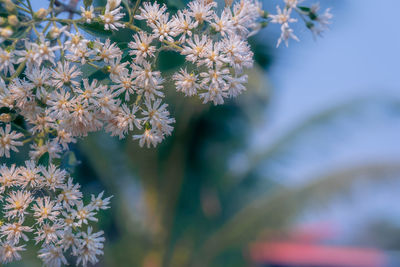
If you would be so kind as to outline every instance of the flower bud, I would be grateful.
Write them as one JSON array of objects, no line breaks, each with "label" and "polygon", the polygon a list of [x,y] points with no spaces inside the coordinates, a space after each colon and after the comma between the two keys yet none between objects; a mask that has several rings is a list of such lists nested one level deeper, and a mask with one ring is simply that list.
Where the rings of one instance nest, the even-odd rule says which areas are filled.
[{"label": "flower bud", "polygon": [[4,6],[6,10],[10,13],[16,13],[17,9],[16,5],[10,0],[6,0],[5,2],[4,0]]},{"label": "flower bud", "polygon": [[115,0],[108,0],[107,3],[108,8],[109,6],[109,10],[113,10],[118,7],[117,3],[119,3]]},{"label": "flower bud", "polygon": [[9,15],[7,19],[8,19],[9,26],[10,25],[14,27],[18,25],[19,23],[19,21],[16,15]]},{"label": "flower bud", "polygon": [[7,113],[4,113],[0,115],[0,121],[6,123],[10,122],[12,120],[12,116],[11,115]]},{"label": "flower bud", "polygon": [[0,33],[1,37],[7,38],[11,36],[13,34],[13,30],[9,27],[5,27],[7,28],[1,28]]},{"label": "flower bud", "polygon": [[46,9],[42,8],[40,8],[34,15],[35,18],[38,19],[42,19],[46,17],[48,13],[48,11]]},{"label": "flower bud", "polygon": [[51,39],[55,39],[58,38],[61,32],[59,28],[57,27],[53,27],[49,32],[49,36]]}]

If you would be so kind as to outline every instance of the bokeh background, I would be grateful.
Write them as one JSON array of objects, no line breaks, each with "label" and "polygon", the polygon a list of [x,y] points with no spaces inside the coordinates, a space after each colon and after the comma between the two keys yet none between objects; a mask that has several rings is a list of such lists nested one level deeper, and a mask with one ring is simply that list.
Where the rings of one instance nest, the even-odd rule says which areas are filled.
[{"label": "bokeh background", "polygon": [[[397,28],[400,2],[396,0],[366,1],[323,0],[320,5],[324,8],[331,7],[334,18],[329,31],[316,41],[303,25],[295,26],[295,32],[302,42],[291,42],[289,47],[274,48],[280,29],[271,25],[250,40],[258,63],[249,73],[250,88],[243,95],[220,106],[204,105],[175,92],[172,85],[166,88],[167,101],[177,122],[172,136],[155,149],[140,148],[130,137],[121,141],[104,134],[93,134],[72,147],[72,152],[65,157],[64,166],[69,169],[87,194],[105,191],[105,195],[113,195],[112,208],[101,213],[98,227],[104,230],[106,235],[105,254],[97,266],[184,267],[298,266],[369,267],[400,266],[400,147],[399,143],[400,121],[400,34]],[[177,62],[184,62],[177,54],[165,52],[161,57],[159,68],[165,72],[173,72]],[[24,261],[9,266],[41,266],[33,254]],[[264,0],[264,8],[271,12],[280,1]],[[112,36],[113,40],[126,41],[129,35],[122,31]],[[166,0],[171,7],[182,7],[184,0]],[[37,10],[47,1],[37,0],[33,3]]]}]

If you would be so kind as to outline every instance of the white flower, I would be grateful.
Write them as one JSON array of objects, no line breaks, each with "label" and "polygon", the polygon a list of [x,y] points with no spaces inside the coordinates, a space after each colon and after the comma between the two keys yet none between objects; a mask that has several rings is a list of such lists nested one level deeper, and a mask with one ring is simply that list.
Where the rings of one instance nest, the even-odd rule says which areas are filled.
[{"label": "white flower", "polygon": [[211,102],[212,101],[214,105],[217,105],[225,103],[224,102],[223,98],[224,98],[228,97],[227,88],[225,87],[221,88],[221,87],[215,84],[211,84],[208,88],[207,86],[207,92],[206,92],[199,94],[200,98],[203,99],[203,103]]},{"label": "white flower", "polygon": [[64,26],[60,28],[56,27],[58,26],[54,26],[50,29],[49,33],[49,37],[53,39],[56,39],[57,38],[63,33],[67,30],[68,26]]},{"label": "white flower", "polygon": [[88,79],[83,79],[83,88],[78,88],[74,90],[77,95],[78,95],[78,99],[77,103],[85,103],[83,104],[87,105],[90,103],[95,103],[96,99],[100,96],[101,92],[105,86],[98,83],[98,82],[95,78],[89,85],[89,83]]},{"label": "white flower", "polygon": [[154,71],[150,63],[145,61],[140,65],[132,65],[132,73],[136,79],[136,83],[139,88],[140,86],[139,94],[143,91],[145,92],[145,98],[154,98],[155,95],[162,97],[164,93],[162,93],[157,90],[162,89],[161,83],[163,82],[160,71]]},{"label": "white flower", "polygon": [[[67,227],[63,234],[61,242],[60,242],[63,249],[65,251],[72,247],[72,249],[74,252],[78,244],[78,239],[75,234],[74,234],[72,229],[76,227],[80,227],[76,224],[70,222],[73,222],[73,220],[71,216],[67,216],[64,220],[65,224]],[[64,212],[63,215],[66,215]]]},{"label": "white flower", "polygon": [[34,85],[24,80],[18,79],[20,78],[16,78],[12,80],[12,81],[9,85],[9,92],[15,102],[17,107],[22,109],[26,104],[34,99],[33,92],[32,90]]},{"label": "white flower", "polygon": [[61,192],[58,196],[58,201],[61,201],[64,208],[68,210],[72,207],[78,204],[82,197],[82,193],[79,191],[80,185],[78,184],[74,184],[72,178],[69,178],[66,184],[64,184]]},{"label": "white flower", "polygon": [[0,227],[1,237],[6,237],[7,241],[10,241],[15,244],[18,244],[21,237],[24,241],[28,241],[29,239],[27,235],[23,232],[32,232],[33,230],[31,227],[22,225],[23,221],[23,219],[19,219],[19,220],[12,223],[6,223],[4,224]]},{"label": "white flower", "polygon": [[103,191],[96,197],[93,195],[91,195],[91,200],[90,204],[93,208],[93,209],[98,211],[99,210],[101,209],[104,210],[109,208],[110,200],[112,197],[112,196],[102,199],[103,197],[104,191]]},{"label": "white flower", "polygon": [[228,69],[217,69],[215,70],[211,69],[207,72],[203,72],[199,74],[203,79],[201,84],[202,88],[207,90],[206,92],[199,94],[200,98],[203,99],[203,104],[211,101],[215,104],[213,105],[223,104],[224,102],[223,98],[228,97],[226,82],[230,77]]},{"label": "white flower", "polygon": [[45,144],[41,145],[35,144],[30,145],[31,149],[30,153],[29,151],[29,156],[33,159],[38,159],[47,152],[49,153],[49,160],[51,160],[55,158],[61,158],[60,154],[62,150],[60,146],[57,142],[51,141],[46,141]]},{"label": "white flower", "polygon": [[37,245],[39,242],[43,242],[46,245],[57,242],[58,241],[60,236],[62,235],[64,227],[61,224],[57,223],[49,224],[51,223],[44,223],[41,227],[37,229],[36,233],[36,237],[34,239]]},{"label": "white flower", "polygon": [[107,116],[111,116],[111,114],[117,110],[120,103],[120,100],[116,98],[116,94],[112,92],[112,90],[107,87],[102,86],[104,87],[100,87],[104,90],[102,90],[98,99],[96,105],[99,109],[100,113]]},{"label": "white flower", "polygon": [[36,199],[36,204],[34,204],[32,209],[34,212],[33,216],[36,217],[37,223],[41,224],[46,220],[55,221],[55,220],[60,213],[60,211],[58,211],[62,208],[56,203],[54,201],[50,200],[50,197],[46,196],[44,198],[40,198],[40,197]]},{"label": "white flower", "polygon": [[44,185],[50,189],[54,191],[59,188],[63,188],[64,182],[67,175],[67,172],[64,170],[58,169],[54,164],[50,164],[47,168],[43,166],[40,167],[40,170],[43,176],[44,180]]},{"label": "white flower", "polygon": [[247,42],[242,40],[238,35],[231,35],[228,37],[223,39],[220,43],[220,48],[222,52],[226,55],[225,61],[229,63],[233,67],[236,72],[240,73],[245,68],[249,69],[249,68],[253,67],[253,53],[250,48]]},{"label": "white flower", "polygon": [[145,102],[146,108],[147,109],[142,112],[143,118],[143,120],[148,121],[149,121],[153,129],[157,130],[163,134],[170,135],[173,129],[173,128],[170,124],[174,123],[176,119],[170,118],[169,117],[170,113],[167,109],[168,105],[166,104],[162,104],[161,106],[161,99],[157,99],[152,103],[148,98]]},{"label": "white flower", "polygon": [[79,33],[75,33],[75,34],[67,32],[64,33],[70,38],[64,43],[63,48],[65,49],[63,50],[72,51],[76,48],[82,45],[85,45],[90,41],[86,39]]},{"label": "white flower", "polygon": [[139,144],[142,148],[146,142],[147,148],[150,148],[150,144],[151,144],[155,147],[162,141],[162,137],[157,131],[150,129],[146,129],[143,134],[139,135],[133,135],[133,138],[134,140],[139,139]]},{"label": "white flower", "polygon": [[64,61],[64,63],[60,62],[57,62],[57,67],[53,70],[52,71],[52,75],[51,84],[57,88],[60,88],[65,85],[69,85],[78,86],[78,82],[74,80],[76,78],[82,74],[77,68],[75,64],[70,67],[70,63],[68,61]]},{"label": "white flower", "polygon": [[66,55],[66,59],[76,62],[80,62],[82,65],[86,63],[87,59],[92,55],[94,54],[94,51],[89,49],[88,48],[86,43],[82,42],[71,49],[72,54],[70,54]]},{"label": "white flower", "polygon": [[[19,184],[20,174],[20,169],[16,167],[14,163],[9,169],[5,164],[4,164],[0,166],[0,184],[1,182],[0,192],[2,192],[9,187]],[[1,201],[2,197],[0,197]]]},{"label": "white flower", "polygon": [[71,109],[71,100],[70,93],[65,91],[66,90],[62,89],[59,91],[53,91],[47,103],[48,106],[47,111],[48,116],[56,120],[57,119],[64,119],[69,113]]},{"label": "white flower", "polygon": [[74,252],[75,255],[77,255],[77,260],[76,264],[79,265],[81,262],[83,266],[86,266],[88,262],[94,264],[98,261],[97,256],[103,254],[103,243],[105,239],[103,236],[104,232],[102,231],[96,233],[92,233],[92,227],[88,227],[87,232],[80,232],[79,234],[78,245]]},{"label": "white flower", "polygon": [[136,117],[135,113],[137,112],[138,108],[137,106],[133,105],[132,109],[128,108],[127,104],[123,104],[114,117],[108,121],[108,123],[106,127],[106,131],[111,133],[111,136],[117,136],[121,139],[127,135],[128,131],[133,131],[134,129],[134,125],[137,129],[141,129],[141,121]]},{"label": "white flower", "polygon": [[113,79],[126,72],[128,72],[128,70],[126,67],[129,63],[130,62],[125,62],[121,63],[121,58],[116,58],[110,62],[109,68],[110,78]]},{"label": "white flower", "polygon": [[288,25],[288,23],[296,22],[298,20],[290,17],[292,9],[285,8],[284,7],[283,12],[279,6],[276,6],[278,14],[274,15],[270,14],[269,17],[271,18],[271,22],[273,23],[277,23],[283,25]]},{"label": "white flower", "polygon": [[92,19],[94,19],[95,18],[94,9],[93,5],[92,5],[86,9],[82,7],[80,7],[81,12],[81,16],[84,20],[85,18],[86,23],[91,23]]},{"label": "white flower", "polygon": [[111,43],[110,38],[109,40],[108,38],[104,44],[99,42],[95,50],[97,53],[96,58],[95,56],[94,60],[103,61],[107,63],[114,59],[114,58],[118,58],[122,56],[122,51],[117,47],[116,43]]},{"label": "white flower", "polygon": [[175,35],[181,35],[178,41],[182,43],[185,42],[187,37],[191,37],[193,29],[197,27],[198,25],[198,21],[193,21],[186,9],[185,11],[178,10],[177,14],[173,17],[171,24],[173,28],[173,31]]},{"label": "white flower", "polygon": [[295,35],[294,34],[292,29],[286,25],[282,25],[281,28],[281,35],[279,39],[278,40],[276,48],[277,46],[278,48],[282,41],[284,41],[286,46],[288,46],[288,40],[291,38],[297,41],[299,41],[298,37]]},{"label": "white flower", "polygon": [[14,53],[15,52],[11,51],[4,50],[0,48],[0,71],[3,71],[6,76],[9,73],[11,75],[15,73],[14,65],[16,62],[15,58],[14,57]]},{"label": "white flower", "polygon": [[61,47],[57,45],[53,45],[53,47],[50,43],[50,41],[46,41],[43,35],[40,35],[39,38],[40,42],[38,46],[38,51],[39,55],[38,58],[39,62],[37,64],[39,65],[44,61],[46,60],[51,62],[54,66],[55,64],[55,60],[54,62],[55,56],[55,51],[60,49]]},{"label": "white flower", "polygon": [[4,205],[5,213],[5,217],[16,218],[14,217],[24,218],[24,215],[27,214],[26,210],[31,202],[33,201],[33,198],[30,192],[18,190],[19,191],[12,191],[8,196],[6,199],[7,204]]},{"label": "white flower", "polygon": [[214,31],[220,32],[222,36],[224,36],[230,33],[234,33],[234,28],[232,18],[232,14],[229,8],[225,8],[222,13],[220,17],[216,14],[214,14],[214,20],[211,24],[211,26],[216,30]]},{"label": "white flower", "polygon": [[243,84],[247,83],[248,77],[247,75],[243,75],[239,77],[229,77],[227,86],[228,88],[228,96],[231,97],[236,97],[244,91],[246,90],[246,88]]},{"label": "white flower", "polygon": [[120,7],[113,10],[106,9],[104,15],[100,15],[100,17],[102,20],[104,24],[104,29],[107,30],[118,30],[118,28],[123,28],[126,26],[118,21],[123,18],[125,14],[124,13],[120,13],[120,9],[121,11],[122,7]]},{"label": "white flower", "polygon": [[175,80],[175,85],[178,92],[182,92],[187,96],[192,96],[197,94],[197,90],[201,87],[200,86],[197,82],[197,77],[199,76],[193,73],[188,74],[185,68],[185,70],[181,69],[181,70],[173,75],[172,79]]},{"label": "white flower", "polygon": [[26,71],[25,72],[26,76],[33,84],[38,90],[40,90],[44,89],[44,86],[49,85],[50,85],[50,80],[49,82],[50,74],[49,69],[45,68],[33,67],[33,68]]},{"label": "white flower", "polygon": [[[103,192],[96,197],[92,194],[90,203],[86,206],[81,202],[82,194],[79,190],[79,185],[73,183],[72,178],[67,181],[63,178],[68,174],[63,170],[58,169],[52,164],[48,167],[34,165],[34,161],[27,161],[24,168],[13,165],[9,168],[5,165],[0,167],[0,194],[2,221],[0,228],[0,262],[5,263],[20,259],[19,251],[24,250],[24,245],[16,245],[22,242],[30,243],[30,237],[27,233],[32,233],[34,237],[33,242],[40,247],[38,255],[47,266],[60,266],[67,263],[64,254],[72,247],[69,253],[78,257],[77,250],[82,250],[84,255],[89,255],[89,261],[94,264],[97,260],[96,255],[102,254],[103,242],[102,232],[93,234],[90,225],[86,234],[82,233],[82,224],[98,220],[94,216],[97,210],[109,208],[110,197],[103,198]],[[5,200],[1,199],[1,195],[6,195]],[[61,186],[55,186],[61,182]]]},{"label": "white flower", "polygon": [[20,167],[19,170],[19,174],[18,181],[22,188],[24,188],[28,186],[34,187],[38,187],[42,183],[43,179],[39,172],[40,172],[39,167],[38,169],[34,161],[30,160],[31,161],[25,161],[25,167]]},{"label": "white flower", "polygon": [[40,65],[38,59],[40,55],[39,51],[38,46],[36,43],[30,42],[26,39],[24,45],[25,50],[19,50],[15,51],[15,54],[20,57],[17,61],[18,65],[19,64],[25,61],[28,68],[32,68],[35,64],[36,66]]},{"label": "white flower", "polygon": [[131,41],[128,45],[131,50],[130,50],[129,54],[135,56],[135,60],[137,63],[141,63],[142,61],[148,57],[154,57],[154,54],[156,50],[156,46],[151,46],[152,40],[153,42],[154,37],[145,33],[145,32],[142,31],[137,34],[133,35],[133,37],[134,41]]},{"label": "white flower", "polygon": [[38,257],[43,260],[44,264],[48,266],[57,267],[59,267],[63,265],[61,264],[68,265],[68,263],[63,253],[63,251],[61,247],[54,245],[47,245],[42,248],[39,251]]},{"label": "white flower", "polygon": [[242,0],[235,3],[233,9],[233,15],[232,17],[233,25],[237,33],[238,34],[246,38],[250,35],[258,31],[260,27],[260,23],[258,21],[260,17],[264,12],[260,2],[256,0],[255,1],[249,0]]},{"label": "white flower", "polygon": [[165,5],[160,6],[155,0],[154,3],[148,2],[143,3],[143,7],[139,7],[140,13],[139,15],[135,15],[134,18],[140,20],[146,20],[147,24],[149,26],[153,25],[158,18],[162,17],[166,10],[167,9]]},{"label": "white flower", "polygon": [[168,13],[166,13],[162,15],[162,16],[155,20],[155,22],[149,26],[153,28],[153,38],[157,38],[161,41],[168,40],[169,42],[173,42],[175,40],[171,37],[177,35],[174,31],[173,25],[172,21],[169,20],[169,17]]},{"label": "white flower", "polygon": [[186,55],[186,59],[189,61],[194,63],[197,62],[198,58],[202,56],[206,51],[205,50],[211,41],[212,40],[208,39],[206,35],[203,35],[200,40],[200,38],[198,35],[194,35],[193,39],[191,39],[187,40],[187,42],[188,46],[184,46],[182,51],[181,52],[182,55]]},{"label": "white flower", "polygon": [[190,2],[188,5],[189,10],[189,14],[200,24],[204,22],[205,21],[209,22],[212,18],[214,16],[214,12],[213,8],[217,6],[216,2],[212,1],[202,0],[197,0]]},{"label": "white flower", "polygon": [[5,264],[15,260],[20,260],[21,258],[19,251],[23,251],[27,249],[23,248],[26,246],[24,245],[18,246],[12,242],[8,241],[9,242],[1,242],[0,245],[0,259],[2,263],[6,263]]},{"label": "white flower", "polygon": [[85,206],[84,207],[83,202],[78,202],[76,206],[76,210],[74,210],[73,209],[72,214],[76,219],[77,217],[78,222],[77,223],[79,226],[83,224],[88,224],[88,221],[95,221],[99,220],[95,217],[94,217],[96,213],[92,211],[94,210],[93,206],[89,205]]},{"label": "white flower", "polygon": [[61,129],[58,125],[57,130],[57,136],[55,140],[61,145],[64,150],[68,150],[68,144],[71,143],[76,143],[77,141],[77,139],[73,137],[73,135],[69,132],[65,131],[67,130]]},{"label": "white flower", "polygon": [[317,23],[311,22],[308,23],[307,26],[312,32],[314,36],[314,38],[318,36],[321,36],[324,31],[328,29],[330,24],[331,24],[331,20],[333,16],[330,12],[330,8],[326,9],[324,13],[322,14],[316,14],[319,12],[320,8],[319,3],[312,5],[310,13],[313,15],[312,19]]},{"label": "white flower", "polygon": [[15,131],[11,131],[11,124],[7,124],[5,128],[0,128],[0,157],[4,156],[8,158],[10,157],[10,150],[12,150],[16,152],[18,152],[17,146],[21,146],[24,144],[20,141],[16,140],[24,136],[23,135],[22,133],[18,133]]},{"label": "white flower", "polygon": [[205,88],[209,87],[207,86],[209,85],[213,85],[218,87],[222,87],[226,84],[226,80],[230,77],[229,74],[229,70],[225,68],[224,69],[220,69],[216,68],[218,69],[210,69],[206,72],[199,73],[201,74],[199,75],[203,78],[201,82],[201,86]]},{"label": "white flower", "polygon": [[221,67],[225,62],[226,64],[227,60],[223,54],[221,52],[221,43],[218,43],[208,42],[206,46],[205,46],[202,55],[201,53],[201,58],[197,63],[197,65],[205,65],[209,68],[216,67]]},{"label": "white flower", "polygon": [[302,0],[284,0],[285,3],[288,8],[296,8],[298,5],[299,4],[304,1]]},{"label": "white flower", "polygon": [[133,95],[136,89],[136,84],[135,75],[132,71],[131,73],[124,72],[119,75],[119,76],[114,78],[113,80],[116,84],[117,85],[113,85],[112,84],[111,89],[116,92],[114,93],[118,96],[124,93],[125,97],[124,96],[125,101],[129,101],[130,97],[130,95]]},{"label": "white flower", "polygon": [[320,14],[318,15],[316,20],[322,25],[320,26],[327,27],[330,23],[331,25],[331,20],[333,17],[333,16],[330,12],[330,8],[327,8],[323,14]]}]

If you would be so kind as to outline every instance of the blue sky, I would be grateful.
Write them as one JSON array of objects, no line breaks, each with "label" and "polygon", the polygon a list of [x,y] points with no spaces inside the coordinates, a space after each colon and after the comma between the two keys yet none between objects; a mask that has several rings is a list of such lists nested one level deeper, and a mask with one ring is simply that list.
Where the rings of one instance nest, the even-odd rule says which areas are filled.
[{"label": "blue sky", "polygon": [[[362,97],[378,98],[383,96],[400,99],[400,32],[398,28],[398,13],[400,9],[400,0],[385,0],[377,1],[359,0],[339,1],[322,1],[324,7],[333,6],[332,12],[335,16],[330,30],[315,42],[308,32],[296,27],[297,33],[302,42],[291,42],[289,48],[281,47],[274,53],[275,61],[267,75],[273,88],[270,105],[266,111],[263,122],[255,132],[253,142],[255,149],[263,149],[273,142],[285,132],[311,115],[334,105]],[[400,162],[400,147],[399,142],[400,118],[376,107],[340,120],[329,130],[321,131],[303,140],[301,149],[295,149],[295,153],[291,160],[278,167],[278,182],[291,186],[307,183],[311,177],[348,166],[380,162]],[[379,187],[357,188],[354,196],[350,199],[340,200],[328,207],[322,212],[312,212],[301,217],[304,221],[323,220],[337,221],[346,235],[356,235],[355,230],[372,219],[385,218],[400,226],[399,182],[388,184],[382,183]]]},{"label": "blue sky", "polygon": [[[400,86],[400,34],[396,28],[398,12],[400,8],[400,1],[391,0],[373,1],[358,0],[344,1],[328,1],[322,1],[322,7],[333,7],[332,12],[335,15],[330,31],[326,32],[323,38],[314,41],[309,32],[296,28],[299,37],[302,42],[291,42],[289,48],[282,46],[275,52],[275,62],[268,73],[273,89],[271,105],[266,112],[264,122],[255,135],[254,143],[260,148],[260,143],[266,146],[282,133],[313,114],[332,106],[360,97],[393,96],[399,96]],[[297,176],[303,176],[329,168],[336,164],[373,160],[377,158],[400,156],[400,146],[392,145],[398,143],[399,124],[393,123],[394,117],[386,118],[383,114],[371,113],[367,115],[369,121],[355,121],[346,138],[340,140],[343,147],[339,144],[333,147],[329,158],[322,159],[316,164],[308,164],[308,169],[301,173],[298,169],[303,167],[296,168]]]}]

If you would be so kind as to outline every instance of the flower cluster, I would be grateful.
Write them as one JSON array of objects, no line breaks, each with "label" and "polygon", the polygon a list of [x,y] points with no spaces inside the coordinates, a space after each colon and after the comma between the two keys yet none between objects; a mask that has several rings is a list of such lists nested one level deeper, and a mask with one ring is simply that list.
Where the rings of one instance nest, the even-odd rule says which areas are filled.
[{"label": "flower cluster", "polygon": [[[107,208],[109,198],[102,200],[102,193],[85,206],[78,186],[65,172],[52,164],[58,163],[71,144],[90,133],[103,130],[121,139],[130,136],[142,146],[155,146],[172,133],[175,120],[171,115],[165,102],[165,80],[172,79],[176,90],[189,97],[198,96],[204,103],[223,104],[226,99],[235,97],[245,91],[248,78],[245,70],[253,67],[254,61],[248,38],[270,22],[280,24],[282,32],[277,45],[283,41],[287,44],[289,38],[297,39],[288,23],[298,21],[290,17],[292,11],[296,11],[314,34],[318,35],[327,27],[332,16],[328,10],[320,16],[318,4],[311,7],[298,6],[302,0],[284,0],[285,8],[278,8],[278,15],[269,15],[262,8],[258,0],[225,1],[225,6],[219,6],[213,0],[192,0],[186,7],[172,14],[166,5],[153,1],[131,6],[131,1],[108,0],[105,7],[93,7],[90,1],[85,1],[79,12],[59,1],[51,1],[48,9],[42,8],[34,13],[30,0],[20,1],[2,0],[0,4],[7,12],[0,13],[0,157],[9,157],[23,145],[29,148],[29,160],[24,167],[0,167],[0,199],[2,203],[0,235],[0,261],[7,262],[20,259],[19,252],[25,249],[23,242],[33,240],[42,246],[38,255],[47,266],[59,266],[66,263],[65,252],[77,257],[77,264],[95,263],[102,252],[103,241],[102,232],[94,233],[88,222],[98,220],[94,217],[97,210]],[[168,77],[157,69],[160,52],[166,50],[173,51],[187,59],[184,64]],[[103,37],[122,28],[131,32],[132,38],[128,44],[120,44]],[[70,12],[70,18],[65,20],[56,16],[63,12]],[[72,19],[75,13],[81,14],[80,18]],[[47,159],[47,166],[43,165],[43,159]]]},{"label": "flower cluster", "polygon": [[153,44],[159,42],[173,42],[180,54],[185,56],[188,63],[183,69],[173,75],[177,91],[183,92],[187,96],[198,95],[204,103],[212,102],[216,105],[224,103],[224,98],[236,96],[246,89],[244,85],[247,81],[247,75],[243,74],[243,70],[253,66],[253,55],[247,42],[247,37],[259,28],[258,21],[263,12],[258,1],[245,0],[234,4],[232,8],[227,7],[218,15],[216,11],[216,2],[194,1],[189,3],[187,9],[180,10],[172,17],[166,12],[167,8],[156,3],[146,3],[140,10],[140,14],[135,16],[136,19],[145,20],[151,32],[140,32],[133,37],[135,41],[130,44],[131,52],[136,62],[145,62],[153,59],[155,47]]},{"label": "flower cluster", "polygon": [[100,210],[109,208],[110,197],[102,199],[103,192],[96,196],[92,195],[90,203],[85,205],[82,200],[82,195],[79,184],[75,184],[66,171],[58,168],[52,164],[46,167],[42,165],[37,166],[34,161],[27,161],[23,167],[12,166],[8,167],[4,165],[0,166],[0,190],[1,196],[0,201],[1,205],[0,216],[1,220],[0,233],[0,262],[7,263],[21,258],[20,253],[30,241],[40,245],[38,256],[47,266],[58,266],[68,263],[64,255],[69,254],[77,259],[76,264],[86,266],[88,262],[93,264],[97,262],[97,256],[101,255],[104,241],[103,232],[94,232],[90,222],[97,222],[96,213]]},{"label": "flower cluster", "polygon": [[289,23],[297,22],[298,20],[294,18],[291,18],[292,11],[297,12],[300,17],[306,24],[307,28],[309,28],[315,37],[316,36],[321,35],[323,31],[327,29],[333,16],[330,12],[330,8],[326,9],[323,14],[318,14],[320,7],[319,3],[315,4],[310,7],[302,6],[298,5],[305,0],[284,0],[285,4],[283,10],[277,5],[277,15],[268,15],[272,23],[276,23],[281,25],[281,35],[277,43],[278,48],[283,40],[288,47],[288,42],[291,38],[297,41],[299,41],[298,37],[294,34],[293,30],[290,26]]}]

